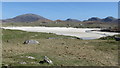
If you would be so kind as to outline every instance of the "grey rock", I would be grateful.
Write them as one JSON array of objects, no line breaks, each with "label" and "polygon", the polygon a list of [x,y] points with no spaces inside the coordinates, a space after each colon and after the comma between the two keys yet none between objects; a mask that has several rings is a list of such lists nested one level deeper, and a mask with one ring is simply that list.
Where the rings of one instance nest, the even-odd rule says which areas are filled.
[{"label": "grey rock", "polygon": [[22,44],[38,44],[39,42],[35,40],[27,40]]},{"label": "grey rock", "polygon": [[57,39],[59,38],[52,37],[47,38],[50,39]]},{"label": "grey rock", "polygon": [[53,62],[46,56],[44,56],[44,61],[49,64],[53,64]]},{"label": "grey rock", "polygon": [[25,56],[30,59],[35,59],[35,57],[29,56]]},{"label": "grey rock", "polygon": [[21,64],[28,64],[25,62],[18,62]]},{"label": "grey rock", "polygon": [[120,37],[115,36],[115,40],[118,41],[120,41]]},{"label": "grey rock", "polygon": [[45,55],[43,61],[38,62],[41,64],[45,63],[52,64],[54,63],[46,56]]}]

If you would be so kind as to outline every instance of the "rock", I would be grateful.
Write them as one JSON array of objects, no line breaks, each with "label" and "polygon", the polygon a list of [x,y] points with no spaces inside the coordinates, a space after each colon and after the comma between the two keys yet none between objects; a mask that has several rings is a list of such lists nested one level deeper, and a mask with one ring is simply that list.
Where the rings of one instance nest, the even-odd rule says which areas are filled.
[{"label": "rock", "polygon": [[18,62],[21,64],[28,64],[25,62]]},{"label": "rock", "polygon": [[41,64],[46,63],[43,61],[38,62]]},{"label": "rock", "polygon": [[44,62],[45,62],[49,64],[53,64],[53,62],[46,56],[44,56]]},{"label": "rock", "polygon": [[50,37],[47,39],[56,39],[58,38]]},{"label": "rock", "polygon": [[115,35],[115,40],[118,41],[120,41],[120,37],[116,37]]},{"label": "rock", "polygon": [[66,43],[61,43],[63,45]]},{"label": "rock", "polygon": [[4,66],[3,64],[1,68],[11,68],[11,64],[7,65],[9,64],[5,64]]},{"label": "rock", "polygon": [[65,38],[53,37],[49,37],[49,38],[46,39],[63,39]]},{"label": "rock", "polygon": [[9,40],[5,41],[8,42],[9,42]]},{"label": "rock", "polygon": [[39,42],[35,40],[27,40],[22,44],[38,44]]},{"label": "rock", "polygon": [[10,66],[7,64],[3,65],[6,66]]},{"label": "rock", "polygon": [[18,46],[20,43],[17,43]]},{"label": "rock", "polygon": [[81,39],[81,38],[76,37],[76,39],[82,40]]},{"label": "rock", "polygon": [[20,56],[20,58],[23,58],[25,56]]},{"label": "rock", "polygon": [[25,56],[30,59],[36,59],[34,57],[30,56]]},{"label": "rock", "polygon": [[44,63],[53,64],[53,62],[46,56],[44,56],[44,60],[39,62],[39,63],[43,64]]},{"label": "rock", "polygon": [[36,64],[36,62],[29,62],[32,64]]}]

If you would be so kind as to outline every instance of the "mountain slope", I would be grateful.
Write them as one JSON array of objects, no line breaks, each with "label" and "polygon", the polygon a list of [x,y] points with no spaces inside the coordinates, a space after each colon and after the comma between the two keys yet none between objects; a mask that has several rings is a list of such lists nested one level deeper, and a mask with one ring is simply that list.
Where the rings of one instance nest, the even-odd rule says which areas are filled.
[{"label": "mountain slope", "polygon": [[3,20],[3,22],[32,22],[40,20],[43,21],[48,20],[50,19],[47,19],[41,16],[34,14],[22,14],[24,15],[20,15],[10,19]]}]

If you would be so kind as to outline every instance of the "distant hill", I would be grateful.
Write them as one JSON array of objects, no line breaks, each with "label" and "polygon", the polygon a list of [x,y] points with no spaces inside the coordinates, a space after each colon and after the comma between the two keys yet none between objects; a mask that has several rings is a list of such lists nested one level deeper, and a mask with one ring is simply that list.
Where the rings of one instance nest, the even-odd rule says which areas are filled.
[{"label": "distant hill", "polygon": [[53,21],[43,17],[42,16],[30,13],[29,14],[25,14],[14,17],[14,18],[2,20],[2,22],[11,23],[17,23],[18,22],[23,23],[21,22],[25,23],[24,22],[30,23],[28,22],[39,22],[37,23],[42,22],[42,23],[53,22],[60,22],[67,23],[65,22],[69,23],[73,23],[78,22],[78,23],[83,22],[89,22],[87,23],[92,22],[97,22],[95,23],[100,22],[101,22],[105,23],[103,22],[108,23],[117,23],[118,21],[119,20],[115,18],[110,16],[102,19],[97,17],[93,17],[88,19],[88,20],[81,21],[76,19],[73,19],[69,18],[65,20],[57,20]]},{"label": "distant hill", "polygon": [[93,17],[88,19],[89,20],[84,20],[84,22],[91,21],[101,22],[105,22],[109,23],[107,22],[116,23],[118,22],[118,19],[110,16],[102,19],[101,19],[97,17]]},{"label": "distant hill", "polygon": [[93,18],[89,18],[88,21],[101,21],[101,19],[97,17],[91,17]]},{"label": "distant hill", "polygon": [[103,19],[102,18],[102,22],[115,22],[119,20],[113,17],[109,16],[110,17],[107,17]]},{"label": "distant hill", "polygon": [[73,19],[70,18],[64,21],[68,22],[82,22],[80,20],[74,19]]},{"label": "distant hill", "polygon": [[29,22],[40,21],[38,20],[42,21],[46,21],[49,20],[50,22],[50,20],[41,16],[34,14],[22,14],[24,15],[20,15],[10,19],[2,20],[4,22]]},{"label": "distant hill", "polygon": [[62,20],[58,20],[60,19],[53,21],[55,22],[65,22]]}]

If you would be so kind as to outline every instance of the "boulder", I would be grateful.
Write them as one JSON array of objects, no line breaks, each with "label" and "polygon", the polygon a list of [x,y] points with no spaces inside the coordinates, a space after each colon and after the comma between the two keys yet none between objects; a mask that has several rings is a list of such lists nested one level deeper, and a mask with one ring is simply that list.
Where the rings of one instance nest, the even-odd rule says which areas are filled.
[{"label": "boulder", "polygon": [[45,55],[43,61],[38,62],[42,64],[44,63],[53,64],[53,62],[46,56]]},{"label": "boulder", "polygon": [[45,62],[49,64],[53,64],[53,62],[46,56],[44,56],[44,62]]},{"label": "boulder", "polygon": [[120,37],[116,37],[115,35],[115,40],[118,41],[120,41]]},{"label": "boulder", "polygon": [[23,44],[38,44],[39,42],[35,40],[26,40],[26,42],[25,40]]}]

